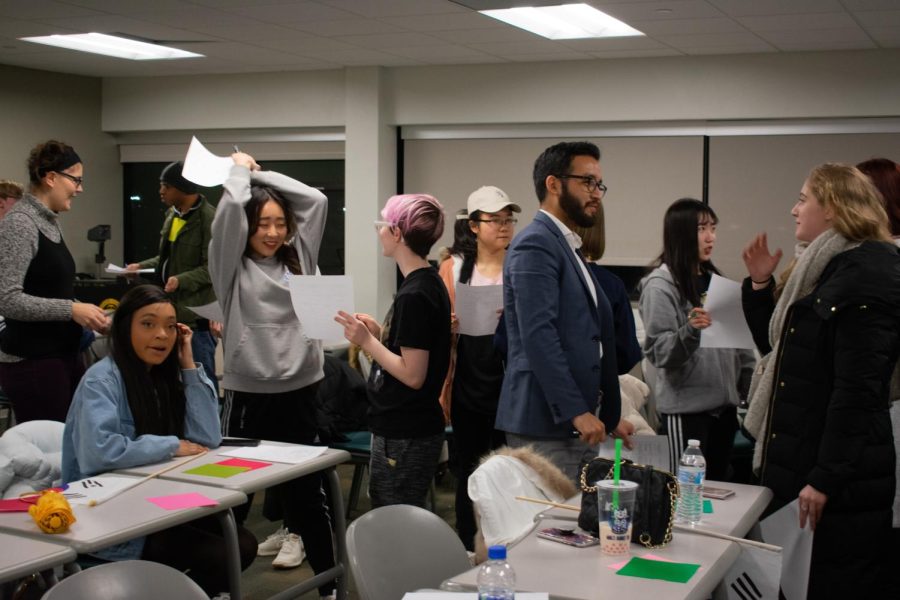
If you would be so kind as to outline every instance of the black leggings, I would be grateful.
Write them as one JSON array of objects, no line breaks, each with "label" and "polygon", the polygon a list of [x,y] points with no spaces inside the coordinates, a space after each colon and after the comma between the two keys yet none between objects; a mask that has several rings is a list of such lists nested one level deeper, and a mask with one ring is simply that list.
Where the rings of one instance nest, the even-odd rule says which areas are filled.
[{"label": "black leggings", "polygon": [[[226,400],[223,415],[223,435],[254,438],[308,445],[315,442],[317,434],[316,424],[315,397],[318,383],[303,388],[279,394],[259,394],[226,390]],[[292,480],[271,488],[281,506],[285,527],[302,538],[309,562],[314,572],[318,574],[335,566],[334,545],[331,522],[323,488],[324,477],[320,472]],[[249,502],[234,509],[235,516],[239,523],[245,521],[252,497]],[[334,585],[330,582],[319,588],[320,595],[331,595]]]},{"label": "black leggings", "polygon": [[[209,516],[159,532],[147,536],[141,558],[145,560],[161,563],[186,572],[210,596],[228,590],[227,556],[221,527],[217,517]],[[242,572],[253,562],[257,552],[257,541],[252,532],[239,525],[237,529],[241,567]]]}]

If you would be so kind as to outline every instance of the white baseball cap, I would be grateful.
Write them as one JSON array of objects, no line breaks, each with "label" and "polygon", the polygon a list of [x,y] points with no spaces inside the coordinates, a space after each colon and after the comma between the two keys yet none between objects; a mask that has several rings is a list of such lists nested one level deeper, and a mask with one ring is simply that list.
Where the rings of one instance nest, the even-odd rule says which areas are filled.
[{"label": "white baseball cap", "polygon": [[489,213],[496,213],[508,207],[514,212],[521,212],[521,208],[510,200],[509,196],[502,190],[494,186],[483,186],[471,193],[468,199],[467,205],[468,215],[471,216],[475,211],[479,211]]}]

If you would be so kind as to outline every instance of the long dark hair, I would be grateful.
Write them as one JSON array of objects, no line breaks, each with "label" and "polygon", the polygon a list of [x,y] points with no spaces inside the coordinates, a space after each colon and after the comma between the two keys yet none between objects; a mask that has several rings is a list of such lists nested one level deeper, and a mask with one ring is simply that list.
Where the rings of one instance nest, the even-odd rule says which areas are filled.
[{"label": "long dark hair", "polygon": [[146,306],[159,303],[173,304],[171,300],[160,287],[152,285],[139,285],[128,291],[122,298],[113,318],[110,333],[110,353],[120,371],[124,382],[127,399],[134,419],[136,436],[146,434],[183,436],[186,402],[181,378],[176,345],[163,362],[150,368],[135,353],[131,339],[132,322],[136,312]]},{"label": "long dark hair", "polygon": [[[297,233],[297,225],[293,213],[289,210],[288,203],[278,191],[272,188],[253,185],[251,189],[251,199],[245,206],[245,211],[248,223],[248,237],[245,255],[249,255],[251,251],[249,239],[258,229],[260,214],[265,204],[271,200],[281,207],[284,214],[287,227],[286,241],[291,240]],[[285,243],[276,251],[275,255],[293,275],[302,274],[302,266],[296,249],[292,243]]]},{"label": "long dark hair", "polygon": [[[452,245],[449,250],[450,255],[459,255],[462,259],[462,264],[459,279],[459,283],[467,283],[471,278],[477,256],[477,240],[476,235],[471,229],[470,222],[477,221],[482,213],[481,211],[474,211],[471,215],[463,219],[457,219],[454,226],[454,240]],[[463,210],[461,214],[465,215],[467,211]]]},{"label": "long dark hair", "polygon": [[680,295],[693,306],[701,306],[700,294],[697,285],[697,269],[703,274],[721,274],[711,261],[700,262],[698,243],[698,227],[703,217],[707,217],[713,224],[718,223],[718,218],[712,208],[700,201],[692,198],[683,198],[674,202],[665,213],[663,229],[663,251],[658,261],[667,265]]}]

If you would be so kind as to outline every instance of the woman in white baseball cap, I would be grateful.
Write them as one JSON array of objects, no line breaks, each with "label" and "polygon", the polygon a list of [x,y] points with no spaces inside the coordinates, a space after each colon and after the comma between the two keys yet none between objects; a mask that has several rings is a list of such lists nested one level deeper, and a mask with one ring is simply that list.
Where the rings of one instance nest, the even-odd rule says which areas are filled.
[{"label": "woman in white baseball cap", "polygon": [[502,285],[502,268],[506,250],[513,236],[517,220],[513,215],[522,211],[500,188],[484,185],[469,195],[466,214],[457,215],[459,225],[455,230],[455,239],[448,258],[440,265],[440,274],[448,289],[453,312],[454,350],[451,356],[451,365],[441,398],[446,417],[453,424],[457,463],[456,521],[458,534],[468,550],[474,550],[475,521],[471,502],[467,493],[467,481],[482,456],[505,443],[504,433],[493,429],[504,371],[500,356],[493,345],[493,335],[465,335],[457,333],[459,323],[455,313],[456,292],[460,286]]}]

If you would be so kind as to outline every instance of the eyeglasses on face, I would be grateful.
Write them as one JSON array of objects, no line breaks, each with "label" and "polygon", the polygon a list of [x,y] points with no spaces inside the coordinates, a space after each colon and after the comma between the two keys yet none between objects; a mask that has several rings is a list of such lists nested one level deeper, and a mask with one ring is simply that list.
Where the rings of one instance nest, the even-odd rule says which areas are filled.
[{"label": "eyeglasses on face", "polygon": [[513,226],[519,221],[515,218],[510,217],[506,218],[477,219],[476,221],[480,223],[487,223],[494,227],[498,228],[503,227],[509,226]]},{"label": "eyeglasses on face", "polygon": [[581,180],[589,194],[593,192],[598,189],[601,195],[605,195],[608,189],[606,185],[601,181],[592,176],[582,175],[558,175],[558,179],[576,179]]},{"label": "eyeglasses on face", "polygon": [[375,222],[374,220],[374,225],[376,232],[380,232],[381,228],[384,227],[392,228],[393,226],[390,222],[381,220],[376,220]]},{"label": "eyeglasses on face", "polygon": [[83,186],[84,177],[77,177],[61,171],[53,171],[56,173],[65,177],[74,183],[78,187]]}]

